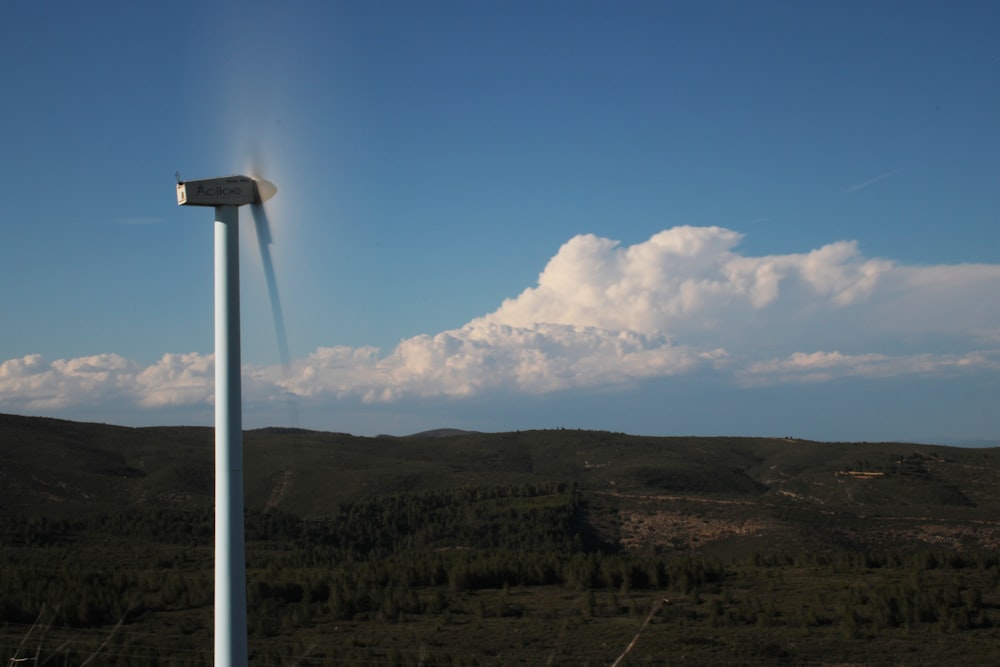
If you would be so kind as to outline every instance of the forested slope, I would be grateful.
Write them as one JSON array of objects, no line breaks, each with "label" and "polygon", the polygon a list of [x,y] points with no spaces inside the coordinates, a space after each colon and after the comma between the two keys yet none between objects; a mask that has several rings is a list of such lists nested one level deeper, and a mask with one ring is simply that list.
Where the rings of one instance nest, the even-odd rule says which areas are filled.
[{"label": "forested slope", "polygon": [[[366,438],[298,430],[266,429],[246,433],[248,588],[252,665],[402,665],[611,664],[645,626],[623,664],[671,664],[681,654],[687,664],[985,664],[994,658],[1000,627],[1000,574],[996,451],[885,443],[817,443],[778,438],[657,438],[568,430]],[[212,548],[212,431],[204,428],[129,428],[0,415],[0,659],[36,657],[51,664],[81,664],[96,654],[107,665],[203,665],[211,662]]]}]

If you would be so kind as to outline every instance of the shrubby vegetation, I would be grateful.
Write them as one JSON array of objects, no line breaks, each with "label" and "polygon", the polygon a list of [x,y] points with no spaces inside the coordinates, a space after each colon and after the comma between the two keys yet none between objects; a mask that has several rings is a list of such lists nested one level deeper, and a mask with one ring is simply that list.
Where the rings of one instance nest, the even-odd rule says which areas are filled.
[{"label": "shrubby vegetation", "polygon": [[[1000,450],[965,450],[898,443],[822,443],[766,438],[646,438],[618,433],[561,430],[403,438],[368,438],[304,431],[263,430],[245,433],[250,652],[252,665],[612,665],[667,665],[993,664],[1000,634],[1000,529],[994,520],[1000,508]],[[0,415],[0,658],[16,665],[206,665],[212,662],[213,533],[211,428],[136,429]]]},{"label": "shrubby vegetation", "polygon": [[[797,664],[882,655],[886,661],[901,642],[920,647],[923,662],[949,661],[959,646],[971,663],[997,639],[1000,565],[998,554],[919,550],[771,553],[724,560],[659,552],[625,552],[589,533],[583,518],[587,500],[576,488],[564,484],[516,485],[413,492],[340,504],[325,517],[309,520],[284,512],[252,512],[247,515],[249,625],[253,665],[498,665],[518,659],[527,664],[611,664],[649,615],[651,621],[628,664],[665,664],[681,649],[689,664]],[[96,654],[104,665],[202,665],[211,663],[212,517],[208,511],[123,510],[73,521],[6,516],[1,519],[0,657],[36,660],[36,664],[81,664]],[[968,643],[933,638],[968,636]]]}]

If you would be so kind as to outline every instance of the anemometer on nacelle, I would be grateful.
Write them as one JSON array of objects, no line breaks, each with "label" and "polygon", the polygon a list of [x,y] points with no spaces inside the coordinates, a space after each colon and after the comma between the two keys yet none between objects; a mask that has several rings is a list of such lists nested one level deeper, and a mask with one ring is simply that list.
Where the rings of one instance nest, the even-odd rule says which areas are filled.
[{"label": "anemometer on nacelle", "polygon": [[272,183],[263,179],[255,179],[241,175],[181,182],[177,182],[177,205],[208,206],[239,206],[247,204],[258,204],[268,200],[276,193],[277,189]]}]

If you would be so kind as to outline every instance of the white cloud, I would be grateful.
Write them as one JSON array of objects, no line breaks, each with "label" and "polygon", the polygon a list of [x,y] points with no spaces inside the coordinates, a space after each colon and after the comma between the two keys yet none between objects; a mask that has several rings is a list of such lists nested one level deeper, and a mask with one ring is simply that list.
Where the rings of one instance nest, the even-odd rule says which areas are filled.
[{"label": "white cloud", "polygon": [[161,407],[171,405],[184,405],[209,402],[214,395],[214,355],[204,355],[196,353],[186,354],[164,354],[157,363],[142,370],[135,375],[135,398],[138,404],[147,407]]},{"label": "white cloud", "polygon": [[41,410],[61,408],[71,405],[99,403],[132,393],[134,387],[134,378],[137,367],[135,363],[115,354],[101,354],[66,360],[45,361],[41,355],[34,354],[18,359],[7,360],[0,364],[0,406],[13,406],[20,409]]},{"label": "white cloud", "polygon": [[[464,397],[500,392],[538,394],[590,387],[623,386],[646,379],[711,372],[742,386],[825,381],[844,377],[881,378],[1000,370],[1000,290],[1000,265],[902,266],[888,260],[863,257],[856,243],[842,240],[805,253],[754,257],[739,253],[740,233],[716,227],[674,227],[632,246],[588,234],[568,240],[540,273],[538,283],[460,328],[406,339],[386,355],[374,347],[322,347],[290,367],[246,367],[243,392],[248,401],[272,401],[290,394],[314,403],[345,398],[376,404],[420,397]],[[36,354],[0,363],[0,409],[30,410],[116,402],[152,409],[211,403],[214,381],[211,354],[167,354],[147,368],[112,353],[48,362]]]},{"label": "white cloud", "polygon": [[875,353],[854,355],[846,355],[836,351],[829,352],[818,351],[811,353],[796,352],[785,358],[750,363],[737,373],[743,386],[768,385],[801,382],[819,382],[854,376],[878,378],[923,374],[954,374],[970,370],[991,371],[1000,371],[1000,351],[974,351],[963,354],[919,354],[902,357]]},{"label": "white cloud", "polygon": [[36,354],[0,363],[0,405],[18,406],[23,409],[49,409],[84,404],[97,404],[112,401],[121,401],[145,407],[157,407],[205,402],[211,398],[214,386],[214,375],[212,355],[186,354],[166,354],[157,363],[145,368],[116,354],[101,354],[66,360],[59,359],[49,362]]},{"label": "white cloud", "polygon": [[[962,347],[975,331],[980,342],[993,336],[1000,325],[998,302],[992,288],[1000,278],[1000,267],[989,265],[905,267],[883,259],[862,257],[855,242],[839,241],[805,253],[752,257],[737,252],[742,235],[719,227],[675,227],[631,247],[593,235],[580,235],[567,241],[540,274],[537,284],[461,328],[407,339],[384,357],[376,349],[324,348],[296,364],[294,372],[281,386],[301,396],[359,396],[371,402],[396,400],[408,396],[467,396],[495,390],[535,393],[608,385],[714,369],[731,374],[741,384],[816,381],[847,376],[877,377],[947,371],[984,364],[992,357]],[[927,338],[946,348],[944,352],[919,349]]]},{"label": "white cloud", "polygon": [[715,350],[701,351],[673,345],[665,338],[631,331],[614,332],[602,329],[558,324],[536,324],[522,328],[477,320],[461,328],[432,336],[422,335],[401,342],[392,353],[380,359],[375,349],[324,348],[293,366],[293,374],[281,384],[290,392],[307,397],[323,393],[341,397],[355,394],[369,402],[388,401],[407,396],[469,396],[485,390],[498,390],[536,393],[622,382],[647,377],[674,375],[714,361],[724,353]]},{"label": "white cloud", "polygon": [[518,326],[547,323],[589,326],[612,330],[629,330],[673,336],[714,331],[724,324],[738,324],[741,318],[779,302],[784,313],[848,306],[869,298],[883,276],[894,269],[890,261],[861,258],[854,242],[837,242],[805,254],[758,257],[741,256],[734,250],[743,237],[738,233],[717,227],[677,227],[658,233],[646,242],[625,248],[615,241],[590,235],[577,236],[564,244],[539,277],[538,285],[505,302],[484,320]]}]

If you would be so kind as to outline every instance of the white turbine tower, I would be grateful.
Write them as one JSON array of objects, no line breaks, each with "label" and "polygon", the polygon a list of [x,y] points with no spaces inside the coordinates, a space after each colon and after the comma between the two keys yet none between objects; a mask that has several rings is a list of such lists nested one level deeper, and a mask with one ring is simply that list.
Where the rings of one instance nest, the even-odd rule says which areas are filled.
[{"label": "white turbine tower", "polygon": [[266,180],[237,175],[196,181],[177,182],[177,200],[179,205],[210,206],[215,208],[215,578],[215,616],[214,667],[246,667],[248,660],[247,634],[242,431],[239,278],[239,207],[248,204],[253,206],[254,216],[283,363],[287,364],[287,346],[268,245],[270,240],[267,218],[260,205],[276,193],[278,188]]}]

